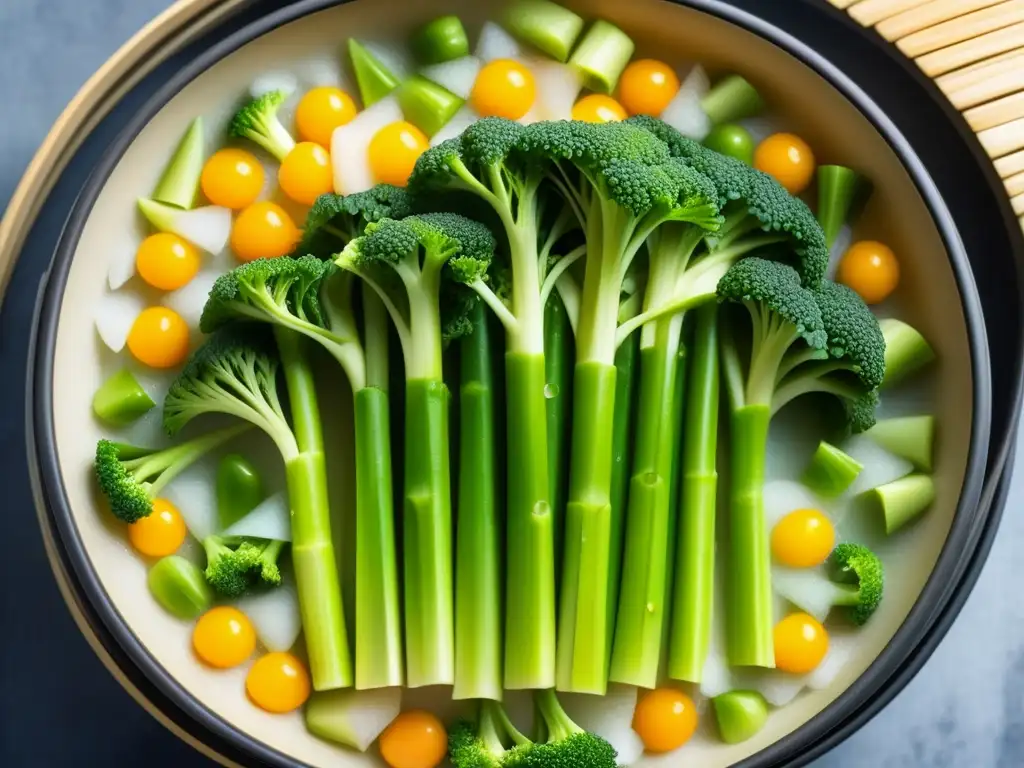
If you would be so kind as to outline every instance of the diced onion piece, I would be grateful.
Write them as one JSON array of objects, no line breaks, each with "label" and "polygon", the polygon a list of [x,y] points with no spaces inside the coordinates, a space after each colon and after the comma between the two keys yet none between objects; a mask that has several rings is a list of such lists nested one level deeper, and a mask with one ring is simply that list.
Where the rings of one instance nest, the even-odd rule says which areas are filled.
[{"label": "diced onion piece", "polygon": [[913,471],[913,465],[908,461],[894,455],[880,446],[867,436],[857,435],[848,440],[841,446],[842,450],[864,466],[863,470],[848,490],[848,494],[853,495],[875,488],[906,476]]},{"label": "diced onion piece", "polygon": [[108,271],[108,286],[113,291],[120,289],[134,276],[136,269],[136,257],[137,247],[126,243],[119,246]]},{"label": "diced onion piece", "polygon": [[775,592],[801,610],[809,614],[820,622],[824,622],[830,613],[838,588],[820,568],[806,569],[794,569],[783,567],[774,567],[772,574],[772,586]]},{"label": "diced onion piece", "polygon": [[469,99],[477,76],[482,66],[481,60],[475,56],[469,55],[457,59],[423,68],[421,72],[422,76],[442,86],[455,95],[465,100]]},{"label": "diced onion piece", "polygon": [[361,40],[363,47],[400,81],[405,80],[414,70],[412,55],[407,46],[393,44],[377,41],[371,41]]},{"label": "diced onion piece", "polygon": [[368,690],[342,689],[315,693],[305,708],[306,727],[315,735],[365,752],[399,713],[401,708],[402,688],[393,687]]},{"label": "diced onion piece", "polygon": [[290,650],[294,645],[301,631],[301,620],[297,597],[294,586],[287,579],[283,579],[281,585],[263,592],[251,594],[238,600],[236,605],[250,620],[260,641],[270,652],[282,652]]},{"label": "diced onion piece", "polygon": [[770,115],[763,115],[754,117],[744,118],[737,123],[749,132],[755,143],[755,145],[759,144],[771,135],[784,132],[785,128],[778,117]]},{"label": "diced onion piece", "polygon": [[700,65],[695,65],[682,83],[680,89],[666,107],[660,116],[663,121],[680,131],[683,135],[701,142],[710,132],[713,125],[700,104],[710,86],[706,73]]},{"label": "diced onion piece", "polygon": [[578,69],[569,65],[550,60],[535,59],[530,61],[528,65],[533,73],[535,79],[537,95],[536,107],[542,119],[549,120],[571,120],[572,109],[582,88],[582,78]]},{"label": "diced onion piece", "polygon": [[830,250],[830,259],[828,267],[826,271],[826,277],[831,280],[834,280],[840,262],[842,258],[853,243],[853,230],[849,224],[842,224]]},{"label": "diced onion piece", "polygon": [[116,354],[124,349],[130,331],[139,314],[146,308],[146,303],[142,297],[131,291],[107,292],[97,306],[95,317],[96,328],[103,343]]},{"label": "diced onion piece", "polygon": [[784,706],[792,702],[801,692],[805,686],[805,676],[788,674],[779,670],[771,670],[767,669],[749,673],[746,677],[750,688],[760,693],[769,704],[778,707]]},{"label": "diced onion piece", "polygon": [[784,517],[795,510],[804,509],[815,509],[824,512],[822,500],[809,489],[801,483],[788,480],[774,480],[765,484],[763,492],[765,519],[770,530]]},{"label": "diced onion piece", "polygon": [[229,241],[232,224],[231,210],[217,206],[207,206],[187,211],[182,211],[175,221],[175,232],[201,249],[215,255],[223,252]]},{"label": "diced onion piece", "polygon": [[351,194],[369,189],[375,182],[368,158],[368,148],[375,134],[388,125],[403,120],[403,114],[396,97],[390,96],[379,101],[356,116],[352,121],[335,129],[332,135],[330,155],[333,165],[335,191],[339,194]]},{"label": "diced onion piece", "polygon": [[218,532],[218,521],[216,491],[216,466],[214,462],[199,461],[189,467],[171,481],[162,493],[179,511],[189,531],[197,540],[201,541]]},{"label": "diced onion piece", "polygon": [[318,58],[314,58],[296,65],[296,72],[302,84],[308,87],[315,87],[328,86],[341,87],[343,82],[342,74],[337,64]]},{"label": "diced onion piece", "polygon": [[248,514],[224,531],[225,536],[245,536],[283,541],[291,541],[290,511],[287,497],[284,492],[279,492],[267,498]]},{"label": "diced onion piece", "polygon": [[454,138],[458,136],[467,128],[480,118],[477,114],[470,106],[464,106],[454,115],[452,119],[441,128],[430,140],[432,146],[435,146],[448,139]]},{"label": "diced onion piece", "polygon": [[213,285],[222,272],[211,268],[201,270],[189,283],[177,290],[164,295],[160,303],[178,313],[192,330],[198,330],[201,316]]},{"label": "diced onion piece", "polygon": [[819,666],[806,676],[806,686],[812,690],[820,690],[831,686],[849,661],[856,646],[857,638],[853,633],[843,633],[832,631],[829,638],[829,651]]},{"label": "diced onion piece", "polygon": [[536,104],[524,115],[517,121],[523,125],[529,125],[533,123],[540,122],[543,118],[541,112]]},{"label": "diced onion piece", "polygon": [[475,52],[475,56],[485,63],[497,59],[518,59],[523,55],[522,47],[512,36],[496,23],[489,21],[483,24],[479,36]]},{"label": "diced onion piece", "polygon": [[608,741],[617,751],[619,766],[629,765],[640,757],[644,750],[643,742],[631,726],[639,691],[634,686],[610,684],[604,696],[581,694],[560,694],[560,700],[570,718],[586,731],[594,733]]},{"label": "diced onion piece", "polygon": [[299,86],[298,79],[292,73],[284,71],[270,71],[262,74],[255,79],[250,87],[250,93],[253,98],[258,98],[272,91],[281,91],[290,96],[298,90]]}]

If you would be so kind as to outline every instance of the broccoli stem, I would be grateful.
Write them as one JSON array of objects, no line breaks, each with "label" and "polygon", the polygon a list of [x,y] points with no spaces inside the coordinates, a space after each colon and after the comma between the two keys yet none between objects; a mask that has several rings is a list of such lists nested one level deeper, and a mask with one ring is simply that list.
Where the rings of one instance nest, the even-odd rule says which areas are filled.
[{"label": "broccoli stem", "polygon": [[569,411],[567,406],[571,399],[572,373],[572,330],[562,299],[553,293],[545,306],[545,355],[546,383],[545,391],[547,418],[548,464],[554,545],[555,569],[559,568],[564,524],[563,513],[567,495]]},{"label": "broccoli stem", "polygon": [[[389,371],[388,325],[387,312],[381,300],[374,290],[363,283],[362,295],[365,335],[366,341],[361,350],[365,358],[365,386],[374,387],[385,393],[388,393]],[[353,388],[359,387],[357,383],[353,382]]]},{"label": "broccoli stem", "polygon": [[544,395],[545,361],[542,355],[511,352],[506,353],[507,439],[508,492],[505,666],[505,688],[514,690],[553,687],[555,680],[555,582],[552,509],[549,500],[550,487],[548,478],[546,402]]},{"label": "broccoli stem", "polygon": [[575,369],[572,450],[561,589],[557,657],[557,681],[559,690],[603,694],[607,686],[607,659],[609,638],[608,593],[611,523],[611,478],[616,380],[615,365],[598,362],[578,362]]},{"label": "broccoli stem", "polygon": [[736,666],[774,667],[773,627],[770,548],[768,530],[764,514],[763,491],[768,432],[771,413],[770,406],[755,404],[735,408],[731,415],[731,452],[729,570],[731,575],[728,581],[727,652],[730,664]]},{"label": "broccoli stem", "polygon": [[500,535],[495,447],[495,424],[491,343],[483,304],[478,304],[472,313],[473,333],[460,342],[461,381],[459,407],[460,443],[456,561],[455,632],[456,663],[453,699],[502,700],[501,570]]},{"label": "broccoli stem", "polygon": [[[615,410],[613,415],[612,450],[611,513],[609,544],[608,608],[607,612],[608,636],[613,637],[619,594],[626,509],[631,465],[637,390],[636,361],[639,354],[640,334],[636,333],[629,336],[617,350],[615,359],[616,378]],[[608,665],[611,660],[612,646],[610,642],[606,648]]]},{"label": "broccoli stem", "polygon": [[376,387],[366,387],[355,393],[356,511],[356,658],[355,685],[358,690],[402,685],[404,677],[404,667],[393,510],[389,404],[387,393]]},{"label": "broccoli stem", "polygon": [[452,684],[454,680],[454,627],[452,581],[451,501],[449,470],[449,393],[442,380],[433,378],[409,378],[406,383],[406,421],[404,507],[405,617],[407,644],[407,683],[409,687]]},{"label": "broccoli stem", "polygon": [[292,538],[292,557],[301,616],[314,690],[328,690],[352,686],[352,667],[336,559],[332,537],[323,442],[312,366],[304,347],[305,341],[300,334],[277,326],[274,331],[282,362],[291,409],[293,426],[299,453],[285,464],[291,514]]},{"label": "broccoli stem", "polygon": [[692,341],[692,332],[689,339],[685,330],[677,353],[676,376],[671,424],[676,425],[673,442],[673,454],[671,475],[672,481],[669,503],[669,532],[666,544],[668,549],[665,585],[666,592],[664,602],[667,607],[666,619],[662,624],[661,657],[659,668],[659,680],[666,676],[669,657],[674,605],[676,556],[679,526],[679,514],[681,503],[681,495],[679,491],[683,481],[683,446],[679,430],[684,423],[686,396],[689,384],[690,348]]},{"label": "broccoli stem", "polygon": [[682,509],[677,545],[674,597],[669,656],[669,677],[699,684],[709,648],[714,587],[714,557],[717,477],[716,462],[719,401],[719,382],[717,305],[709,304],[697,310],[683,429],[682,474],[678,498]]},{"label": "broccoli stem", "polygon": [[682,322],[682,315],[656,322],[653,341],[640,349],[640,394],[634,458],[629,493],[625,550],[610,680],[647,688],[656,687],[664,624],[667,612],[667,578],[673,455],[676,426],[672,420]]}]

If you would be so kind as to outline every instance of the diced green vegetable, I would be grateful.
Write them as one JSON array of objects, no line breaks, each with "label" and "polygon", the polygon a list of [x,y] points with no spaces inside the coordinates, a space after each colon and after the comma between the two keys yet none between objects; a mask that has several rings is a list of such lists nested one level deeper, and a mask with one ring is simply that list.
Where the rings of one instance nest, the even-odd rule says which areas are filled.
[{"label": "diced green vegetable", "polygon": [[732,123],[727,123],[715,127],[704,140],[705,146],[712,150],[734,158],[749,165],[753,164],[755,145],[753,137],[747,129],[740,125]]},{"label": "diced green vegetable", "polygon": [[519,0],[506,11],[503,20],[504,26],[515,36],[561,62],[565,62],[581,32],[584,24],[583,19],[571,10],[548,0]]},{"label": "diced green vegetable", "polygon": [[392,720],[399,714],[401,702],[401,689],[394,687],[370,690],[350,689],[314,692],[304,710],[306,727],[313,735],[365,752]]},{"label": "diced green vegetable", "polygon": [[92,405],[95,416],[112,425],[123,426],[132,423],[153,408],[155,403],[141,386],[130,370],[123,368],[107,379],[94,394]]},{"label": "diced green vegetable", "polygon": [[436,134],[455,114],[462,106],[464,101],[441,86],[421,76],[415,76],[403,82],[398,91],[398,99],[405,118],[429,136]]},{"label": "diced green vegetable", "polygon": [[730,75],[718,82],[702,99],[701,106],[713,125],[717,126],[760,114],[764,108],[764,102],[755,87],[744,78],[738,75]]},{"label": "diced green vegetable", "polygon": [[362,102],[364,108],[371,106],[385,97],[399,86],[399,79],[375,56],[364,46],[355,39],[349,39],[348,46],[351,63],[358,85]]},{"label": "diced green vegetable", "polygon": [[712,703],[720,735],[727,744],[736,744],[748,740],[758,733],[766,723],[769,712],[768,704],[762,695],[755,691],[732,691],[713,698]]},{"label": "diced green vegetable", "polygon": [[835,446],[823,441],[821,441],[802,477],[802,482],[815,493],[825,497],[837,497],[847,490],[863,469],[863,465]]},{"label": "diced green vegetable", "polygon": [[895,455],[913,463],[918,470],[931,473],[933,466],[933,453],[936,418],[932,415],[921,415],[888,419],[880,421],[865,434],[879,445]]},{"label": "diced green vegetable", "polygon": [[882,513],[887,534],[893,534],[923,513],[935,500],[935,486],[931,476],[923,474],[913,474],[865,492],[865,496],[869,503],[874,504]]},{"label": "diced green vegetable", "polygon": [[615,25],[603,20],[596,20],[587,32],[572,55],[570,62],[582,73],[585,87],[599,93],[613,93],[619,78],[633,54],[635,45],[631,38]]},{"label": "diced green vegetable", "polygon": [[470,50],[466,32],[459,17],[454,15],[446,15],[437,18],[421,26],[413,35],[410,44],[414,55],[420,64],[426,66],[442,63],[467,56]]},{"label": "diced green vegetable", "polygon": [[200,568],[188,560],[178,555],[171,555],[160,560],[150,569],[147,579],[148,586],[155,599],[169,612],[182,619],[195,619],[207,610],[212,603],[213,596]]},{"label": "diced green vegetable", "polygon": [[818,198],[817,217],[825,233],[828,246],[832,246],[842,226],[846,223],[853,223],[872,192],[872,186],[869,180],[850,168],[837,165],[820,165],[817,170],[818,188]]},{"label": "diced green vegetable", "polygon": [[238,454],[230,454],[223,457],[219,463],[216,479],[216,492],[218,519],[221,531],[228,528],[251,512],[265,497],[261,478],[258,471],[249,460]]},{"label": "diced green vegetable", "polygon": [[886,343],[885,358],[885,377],[881,387],[888,387],[906,379],[936,359],[936,353],[929,343],[919,331],[907,323],[895,318],[886,318],[879,321]]},{"label": "diced green vegetable", "polygon": [[164,171],[152,196],[155,200],[184,209],[193,208],[200,184],[200,179],[204,163],[204,143],[202,118],[198,117],[193,120]]}]

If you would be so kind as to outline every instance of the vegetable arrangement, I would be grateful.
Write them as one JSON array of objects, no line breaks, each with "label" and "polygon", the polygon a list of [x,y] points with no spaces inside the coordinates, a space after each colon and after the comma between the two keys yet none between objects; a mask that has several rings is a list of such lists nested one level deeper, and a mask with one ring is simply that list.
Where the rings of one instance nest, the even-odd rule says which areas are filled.
[{"label": "vegetable arrangement", "polygon": [[[871,192],[869,181],[842,165],[818,165],[808,143],[783,131],[756,142],[742,121],[767,109],[752,83],[732,73],[712,84],[699,64],[683,75],[656,59],[635,58],[632,39],[608,21],[591,22],[546,0],[524,0],[479,31],[475,48],[457,16],[434,19],[411,36],[415,73],[394,72],[378,45],[350,39],[347,52],[358,94],[316,82],[294,104],[288,89],[255,87],[226,130],[231,143],[207,156],[203,120],[193,121],[141,213],[154,231],[139,244],[133,265],[110,270],[111,300],[96,316],[104,344],[130,359],[96,390],[93,412],[114,432],[158,414],[168,435],[208,427],[154,449],[105,438],[96,448],[97,483],[132,546],[151,562],[148,586],[170,614],[192,622],[195,656],[214,669],[250,664],[246,688],[253,705],[277,714],[302,709],[311,733],[361,751],[375,743],[392,768],[431,768],[448,756],[455,766],[613,766],[685,746],[705,711],[727,744],[753,738],[771,714],[806,688],[827,687],[843,664],[842,629],[866,624],[883,601],[884,561],[847,530],[897,532],[932,505],[935,417],[924,412],[877,420],[878,400],[934,362],[933,348],[911,324],[872,312],[899,284],[898,258],[885,244],[864,240],[842,248]],[[353,391],[355,488],[352,511],[329,494],[320,356],[339,366]],[[771,434],[785,417],[813,425],[818,442],[798,471],[773,475]],[[401,711],[401,689],[445,685],[477,716],[446,725],[426,710]],[[515,725],[501,702],[508,690],[531,691],[540,718],[530,734]],[[136,304],[123,289],[136,279],[166,296],[193,296],[188,311]],[[259,468],[249,445],[268,437],[283,483]],[[343,562],[334,541],[348,516],[355,518],[355,561]],[[339,573],[354,574],[354,627],[347,623]],[[237,263],[203,278],[206,262],[226,251]],[[174,377],[167,387],[145,386],[160,369]]]}]

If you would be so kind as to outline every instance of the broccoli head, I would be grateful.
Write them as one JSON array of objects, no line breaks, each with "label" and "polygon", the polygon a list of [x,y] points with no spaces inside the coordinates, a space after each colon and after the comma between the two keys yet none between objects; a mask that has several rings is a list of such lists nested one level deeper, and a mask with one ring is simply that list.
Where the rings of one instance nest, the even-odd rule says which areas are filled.
[{"label": "broccoli head", "polygon": [[480,704],[478,719],[475,724],[466,720],[461,720],[452,727],[449,733],[449,757],[454,768],[498,768],[505,764],[505,758],[510,753],[505,744],[510,744],[512,748],[530,745],[529,740],[518,731],[511,722],[500,703],[484,699]]},{"label": "broccoli head", "polygon": [[303,236],[294,255],[312,255],[322,259],[329,259],[341,251],[346,244],[363,233],[367,224],[386,218],[401,219],[413,213],[412,199],[405,189],[387,184],[378,184],[370,189],[349,195],[326,194],[319,197],[309,211],[303,230]]},{"label": "broccoli head", "polygon": [[549,689],[534,692],[535,700],[547,734],[547,740],[533,745],[518,746],[508,753],[503,764],[504,768],[577,768],[584,765],[590,768],[615,768],[617,764],[617,752],[606,740],[579,727],[563,709],[554,691]]},{"label": "broccoli head", "polygon": [[133,523],[151,514],[153,501],[164,487],[177,475],[206,454],[243,432],[247,426],[229,428],[207,434],[177,445],[157,450],[136,447],[102,439],[97,444],[94,463],[94,471],[100,490],[109,502],[112,513],[119,519],[127,523]]},{"label": "broccoli head", "polygon": [[252,141],[275,157],[279,161],[283,161],[295,146],[295,140],[279,120],[278,113],[288,94],[280,90],[273,90],[251,100],[237,111],[229,126],[229,136],[236,138],[244,138]]},{"label": "broccoli head", "polygon": [[284,546],[284,542],[249,538],[225,538],[211,535],[203,541],[207,562],[205,577],[217,594],[224,598],[233,599],[240,597],[259,587],[275,587],[281,584],[281,575],[277,561]]},{"label": "broccoli head", "polygon": [[842,588],[833,600],[833,604],[848,607],[852,621],[859,626],[866,623],[878,607],[883,597],[884,577],[883,565],[877,555],[863,545],[848,543],[842,543],[837,546],[830,555],[827,565],[831,579]]}]

